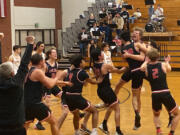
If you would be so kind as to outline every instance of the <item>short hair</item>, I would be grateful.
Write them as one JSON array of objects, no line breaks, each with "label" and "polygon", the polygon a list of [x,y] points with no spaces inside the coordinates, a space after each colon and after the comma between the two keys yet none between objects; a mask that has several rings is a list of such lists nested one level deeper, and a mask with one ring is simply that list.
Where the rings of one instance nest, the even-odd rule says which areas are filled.
[{"label": "short hair", "polygon": [[46,60],[50,59],[49,58],[49,56],[52,52],[52,50],[53,50],[57,51],[55,47],[53,47],[49,49],[46,53]]},{"label": "short hair", "polygon": [[154,40],[150,40],[150,44],[151,46],[159,51],[160,51],[160,47],[158,46]]},{"label": "short hair", "polygon": [[84,58],[80,55],[74,55],[70,57],[70,63],[76,67],[77,68],[79,68],[81,63],[83,59]]},{"label": "short hair", "polygon": [[20,48],[20,46],[18,45],[14,45],[13,47],[13,51],[14,51]]},{"label": "short hair", "polygon": [[135,27],[134,26],[133,31],[139,31],[139,34],[141,38],[143,35],[144,29],[139,27]]},{"label": "short hair", "polygon": [[155,61],[159,58],[160,55],[157,49],[153,48],[151,48],[147,53],[147,57],[152,61],[154,62]]},{"label": "short hair", "polygon": [[91,56],[94,62],[99,60],[99,56],[101,56],[101,50],[99,49],[94,50],[91,54]]},{"label": "short hair", "polygon": [[33,55],[32,54],[31,61],[32,65],[37,65],[41,62],[40,61],[44,60],[43,59],[42,55],[41,55],[37,53]]},{"label": "short hair", "polygon": [[0,65],[0,77],[5,78],[5,79],[9,78],[14,70],[13,71],[13,66],[12,62],[8,62],[10,61],[6,62],[5,62]]},{"label": "short hair", "polygon": [[109,46],[109,44],[105,42],[105,43],[102,44],[102,49],[103,49],[107,46]]},{"label": "short hair", "polygon": [[131,41],[131,39],[130,32],[128,31],[123,31],[120,36],[120,40],[121,39],[127,42],[127,41]]}]

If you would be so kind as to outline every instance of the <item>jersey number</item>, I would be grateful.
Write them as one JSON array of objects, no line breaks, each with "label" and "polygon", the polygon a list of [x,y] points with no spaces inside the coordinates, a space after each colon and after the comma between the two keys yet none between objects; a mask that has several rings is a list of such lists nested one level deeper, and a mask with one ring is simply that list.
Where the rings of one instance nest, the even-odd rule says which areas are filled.
[{"label": "jersey number", "polygon": [[152,75],[153,79],[157,79],[159,77],[158,74],[158,69],[156,68],[154,69],[152,69],[152,73],[153,71]]}]

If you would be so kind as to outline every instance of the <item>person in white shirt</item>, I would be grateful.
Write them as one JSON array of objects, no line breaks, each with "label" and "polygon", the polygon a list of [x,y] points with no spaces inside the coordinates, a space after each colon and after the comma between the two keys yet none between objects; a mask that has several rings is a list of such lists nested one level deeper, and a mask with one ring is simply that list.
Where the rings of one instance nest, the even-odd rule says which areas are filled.
[{"label": "person in white shirt", "polygon": [[99,39],[99,36],[95,36],[93,35],[93,31],[98,31],[100,29],[97,27],[97,23],[94,23],[92,28],[90,30],[90,34],[93,40],[94,39]]},{"label": "person in white shirt", "polygon": [[13,47],[13,52],[11,56],[9,57],[9,61],[12,62],[14,71],[15,75],[16,74],[19,67],[21,61],[21,57],[20,56],[21,50],[20,46],[16,45]]},{"label": "person in white shirt", "polygon": [[[107,43],[105,43],[102,45],[103,51],[102,50],[104,57],[104,63],[109,64],[113,66],[113,63],[111,57],[111,52],[109,50],[109,44]],[[109,79],[112,79],[112,73],[109,73]]]},{"label": "person in white shirt", "polygon": [[157,5],[157,9],[155,10],[155,14],[157,17],[161,17],[164,16],[164,9],[160,7],[162,6],[159,4]]}]

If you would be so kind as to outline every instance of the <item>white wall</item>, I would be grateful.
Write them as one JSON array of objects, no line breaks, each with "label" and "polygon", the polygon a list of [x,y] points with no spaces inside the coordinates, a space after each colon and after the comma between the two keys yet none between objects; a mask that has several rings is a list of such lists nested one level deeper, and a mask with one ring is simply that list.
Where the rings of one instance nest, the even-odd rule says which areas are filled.
[{"label": "white wall", "polygon": [[21,7],[15,6],[14,9],[14,25],[15,29],[35,29],[35,23],[38,23],[39,25],[38,29],[55,29],[55,9],[53,8],[43,8],[27,7]]},{"label": "white wall", "polygon": [[79,18],[79,14],[80,15],[84,12],[82,11],[88,10],[88,6],[89,8],[93,2],[94,4],[95,0],[62,0],[62,27],[64,32],[66,27],[70,27],[70,24],[74,22],[75,20],[75,19]]}]

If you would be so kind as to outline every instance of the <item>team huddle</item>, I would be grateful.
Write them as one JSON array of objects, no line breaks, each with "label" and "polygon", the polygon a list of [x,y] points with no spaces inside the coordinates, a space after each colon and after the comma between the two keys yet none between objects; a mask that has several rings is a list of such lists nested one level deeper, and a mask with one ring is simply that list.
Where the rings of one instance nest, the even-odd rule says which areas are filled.
[{"label": "team huddle", "polygon": [[[0,112],[3,116],[0,115],[0,134],[25,135],[30,123],[37,119],[40,126],[42,121],[47,121],[50,125],[52,135],[58,135],[63,134],[60,130],[64,121],[66,118],[69,111],[73,114],[73,122],[75,133],[75,135],[79,135],[82,133],[93,135],[98,135],[97,127],[102,131],[106,134],[110,134],[107,123],[112,111],[114,111],[115,115],[114,118],[116,127],[115,128],[116,132],[115,135],[123,135],[123,132],[120,128],[120,109],[118,97],[119,90],[127,83],[131,80],[132,94],[132,103],[135,114],[135,120],[133,129],[136,130],[141,127],[141,117],[140,113],[141,107],[141,102],[140,98],[143,79],[146,79],[150,84],[152,92],[152,106],[156,131],[156,135],[162,135],[159,115],[162,109],[162,105],[164,105],[169,113],[170,121],[170,131],[168,135],[173,135],[180,119],[179,108],[171,94],[166,81],[166,73],[171,72],[170,60],[170,56],[165,57],[164,62],[159,62],[158,60],[160,56],[158,46],[153,42],[148,45],[142,42],[141,39],[143,32],[140,28],[135,28],[131,36],[130,32],[126,31],[122,32],[119,39],[122,41],[121,50],[122,58],[127,61],[129,67],[123,67],[119,69],[114,67],[112,63],[108,63],[104,62],[104,53],[98,48],[91,53],[93,61],[93,69],[94,77],[90,77],[84,69],[85,67],[85,61],[82,56],[76,55],[70,58],[71,67],[63,71],[58,71],[57,56],[56,48],[51,48],[46,55],[46,59],[42,51],[42,42],[37,45],[34,44],[34,37],[30,36],[26,38],[28,44],[18,69],[15,72],[11,62],[5,62],[0,65],[0,97]],[[98,109],[82,96],[83,86],[87,83],[97,85],[97,94],[104,104],[106,111],[103,122],[98,126]],[[61,98],[61,105],[62,113],[58,121],[50,110],[49,105],[51,94],[57,97]],[[121,79],[117,83],[115,89],[112,89],[110,79],[112,78],[111,73],[122,74]],[[88,120],[92,114],[92,130],[89,130],[87,126]],[[83,114],[83,122],[80,127],[79,121]],[[0,41],[4,38],[0,33]],[[7,104],[11,104],[10,108],[6,108]],[[2,111],[3,107],[7,109],[7,111]],[[8,130],[1,131],[1,127]],[[9,100],[14,100],[13,105]],[[36,47],[36,53],[32,49]],[[18,112],[13,114],[12,110]],[[81,109],[84,113],[80,113]]]}]

